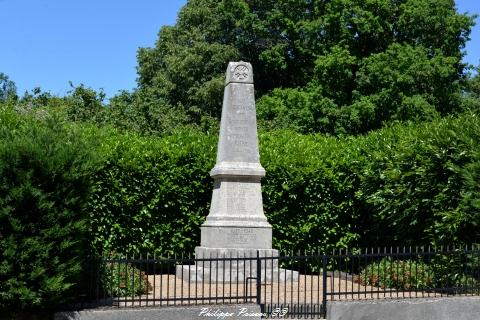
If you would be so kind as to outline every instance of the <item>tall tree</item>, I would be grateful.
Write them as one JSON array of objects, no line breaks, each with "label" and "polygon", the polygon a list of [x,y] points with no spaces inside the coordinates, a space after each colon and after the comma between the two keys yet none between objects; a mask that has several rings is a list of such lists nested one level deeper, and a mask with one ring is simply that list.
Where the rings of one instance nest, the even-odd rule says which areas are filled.
[{"label": "tall tree", "polygon": [[[282,126],[297,125],[296,129],[308,132],[364,132],[378,127],[391,120],[426,119],[458,110],[462,82],[465,78],[465,65],[460,61],[475,17],[457,13],[454,0],[190,0],[180,11],[176,25],[162,27],[154,48],[141,48],[138,53],[139,90],[147,89],[161,97],[162,101],[173,108],[181,107],[192,115],[218,117],[220,111],[224,70],[228,60],[243,60],[251,62],[254,67],[257,98],[267,95],[259,101],[259,115],[261,123],[275,127],[276,119],[283,117]],[[282,99],[293,94],[302,98]],[[296,121],[300,112],[305,121]]]},{"label": "tall tree", "polygon": [[4,102],[8,100],[9,99],[13,99],[17,97],[17,89],[15,84],[13,81],[9,80],[9,77],[5,74],[0,72],[0,102]]}]

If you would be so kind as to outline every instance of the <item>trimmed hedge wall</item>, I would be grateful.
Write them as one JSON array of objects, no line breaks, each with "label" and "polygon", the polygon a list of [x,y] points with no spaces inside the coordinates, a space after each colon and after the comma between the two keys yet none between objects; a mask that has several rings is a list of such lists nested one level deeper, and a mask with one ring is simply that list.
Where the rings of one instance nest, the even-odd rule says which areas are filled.
[{"label": "trimmed hedge wall", "polygon": [[442,245],[450,245],[456,243],[478,243],[480,239],[479,225],[480,224],[480,120],[477,114],[470,113],[455,119],[449,118],[414,126],[398,126],[371,134],[362,139],[367,147],[368,160],[360,170],[362,178],[355,196],[367,205],[358,224],[364,227],[362,237],[369,240],[365,245],[396,245],[405,243],[412,246],[425,244]]},{"label": "trimmed hedge wall", "polygon": [[[54,307],[86,292],[88,269],[92,267],[91,258],[101,254],[155,252],[159,254],[192,253],[200,240],[200,226],[209,210],[213,181],[208,174],[214,165],[217,137],[190,131],[183,131],[163,138],[145,137],[112,129],[65,123],[45,113],[20,115],[13,111],[1,109],[0,118],[0,309],[21,309]],[[334,248],[412,245],[436,245],[479,242],[480,204],[480,124],[477,114],[469,113],[457,118],[438,119],[433,122],[413,125],[398,125],[358,137],[338,138],[281,131],[260,134],[261,161],[267,172],[263,185],[265,213],[273,226],[274,247],[283,250],[311,250],[328,251]]]},{"label": "trimmed hedge wall", "polygon": [[185,132],[159,139],[142,137],[135,134],[121,134],[113,129],[103,145],[104,165],[95,175],[93,190],[89,203],[92,228],[95,238],[95,247],[103,253],[132,253],[145,252],[170,253],[187,252],[193,249],[199,242],[200,226],[208,212],[213,183],[208,174],[214,164],[216,140],[213,136],[208,136],[189,132]]},{"label": "trimmed hedge wall", "polygon": [[[274,229],[274,247],[284,250],[299,249],[329,250],[340,247],[399,245],[439,245],[457,242],[474,242],[479,240],[478,224],[480,220],[480,147],[480,122],[477,115],[470,113],[457,118],[447,118],[428,123],[413,125],[398,125],[358,137],[337,138],[320,135],[303,135],[285,131],[260,134],[261,161],[268,174],[263,181],[263,192],[265,212]],[[163,138],[144,137],[111,131],[104,140],[104,167],[96,173],[94,191],[89,202],[96,247],[107,252],[148,252],[166,253],[191,252],[199,242],[200,226],[208,212],[213,182],[208,174],[215,161],[216,137],[192,132],[183,132]]]}]

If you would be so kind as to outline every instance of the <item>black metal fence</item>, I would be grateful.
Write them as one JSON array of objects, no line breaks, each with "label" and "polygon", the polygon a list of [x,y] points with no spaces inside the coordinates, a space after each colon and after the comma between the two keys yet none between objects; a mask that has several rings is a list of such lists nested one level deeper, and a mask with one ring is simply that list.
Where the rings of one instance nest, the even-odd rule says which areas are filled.
[{"label": "black metal fence", "polygon": [[153,255],[117,256],[104,259],[98,269],[93,289],[95,299],[89,306],[135,307],[154,306],[257,303],[267,318],[282,315],[286,318],[290,317],[321,318],[326,314],[327,300],[393,299],[461,295],[480,295],[480,246],[465,247],[427,248],[388,248],[346,251],[340,250],[331,254],[305,253],[266,256],[259,251],[252,256],[237,254],[206,258],[195,258],[191,256],[160,257]]}]

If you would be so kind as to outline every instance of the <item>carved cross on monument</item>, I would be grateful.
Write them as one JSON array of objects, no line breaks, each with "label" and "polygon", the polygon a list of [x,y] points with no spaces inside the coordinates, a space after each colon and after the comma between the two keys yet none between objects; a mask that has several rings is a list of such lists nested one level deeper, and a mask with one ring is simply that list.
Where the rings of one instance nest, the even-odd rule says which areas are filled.
[{"label": "carved cross on monument", "polygon": [[[217,258],[256,257],[258,252],[261,257],[277,257],[279,251],[272,249],[272,228],[264,215],[260,179],[265,176],[265,169],[260,165],[259,156],[253,78],[253,72],[251,63],[241,62],[230,62],[227,68],[216,164],[210,173],[214,180],[214,186],[210,211],[205,221],[201,227],[201,246],[195,248],[195,258]],[[213,270],[200,267],[192,268],[185,266],[177,266],[177,275],[183,272],[182,277],[191,281],[199,280],[200,275],[215,281],[208,273]],[[272,259],[267,262],[266,270],[278,272],[278,259]],[[232,265],[223,263],[217,264],[219,268],[238,268],[237,262],[231,261]],[[233,272],[238,277],[246,277],[243,273]],[[291,273],[282,277],[298,276],[298,273]],[[239,279],[224,279],[224,281],[235,281]],[[245,272],[251,273],[250,267]]]}]

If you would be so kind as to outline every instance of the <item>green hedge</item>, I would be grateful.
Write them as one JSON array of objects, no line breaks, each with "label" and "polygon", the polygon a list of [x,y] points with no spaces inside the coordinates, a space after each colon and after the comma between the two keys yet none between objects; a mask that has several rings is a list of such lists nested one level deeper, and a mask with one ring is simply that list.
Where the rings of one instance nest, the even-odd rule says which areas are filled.
[{"label": "green hedge", "polygon": [[216,141],[215,137],[185,132],[159,139],[139,136],[135,134],[121,134],[113,129],[103,143],[104,165],[94,178],[95,182],[89,204],[90,217],[95,240],[94,246],[105,254],[141,252],[174,253],[191,251],[199,242],[200,226],[208,212],[213,183],[208,174],[214,163]]},{"label": "green hedge", "polygon": [[368,160],[361,169],[361,183],[356,191],[356,197],[366,205],[359,224],[364,228],[362,237],[369,239],[368,245],[384,244],[391,245],[405,244],[414,246],[423,244],[444,245],[455,243],[478,243],[479,238],[480,210],[480,120],[477,114],[469,113],[455,119],[448,118],[425,124],[406,126],[400,125],[373,133],[359,140],[365,144]]},{"label": "green hedge", "polygon": [[277,132],[261,135],[261,160],[266,170],[267,174],[263,182],[263,193],[265,212],[274,229],[274,246],[282,250],[298,249],[303,250],[329,250],[339,247],[344,248],[355,244],[358,239],[358,232],[355,228],[355,222],[359,214],[358,209],[355,205],[355,191],[359,183],[359,178],[353,170],[352,160],[360,161],[361,156],[356,149],[351,148],[348,141],[319,135],[315,136],[306,136],[290,132]]},{"label": "green hedge", "polygon": [[[10,110],[1,110],[0,117],[0,308],[22,308],[57,305],[82,292],[90,248],[97,254],[153,253],[164,254],[192,253],[200,240],[200,226],[208,213],[213,185],[209,172],[215,161],[217,137],[192,131],[182,131],[166,137],[145,137],[131,133],[123,133],[113,129],[63,123],[43,111],[21,116]],[[261,161],[267,172],[263,185],[264,209],[273,227],[273,247],[285,250],[315,250],[328,251],[334,248],[401,245],[435,245],[479,242],[480,204],[480,124],[477,114],[469,113],[457,118],[440,119],[427,123],[412,125],[400,124],[358,137],[338,138],[321,135],[306,135],[285,131],[260,133]]]},{"label": "green hedge", "polygon": [[387,257],[368,265],[363,269],[361,271],[357,279],[357,282],[363,285],[377,287],[384,289],[389,288],[395,288],[401,290],[425,290],[435,288],[434,281],[435,275],[433,272],[431,267],[422,261],[408,260],[395,260],[390,257]]},{"label": "green hedge", "polygon": [[[328,250],[338,247],[430,244],[439,245],[455,242],[473,242],[478,240],[480,190],[477,183],[480,179],[480,122],[476,114],[466,114],[459,118],[447,118],[428,123],[413,125],[398,125],[358,137],[337,138],[320,135],[303,135],[286,131],[260,133],[261,162],[268,172],[263,182],[263,192],[265,212],[273,226],[274,246],[283,250],[298,249]],[[155,251],[161,253],[193,252],[194,247],[199,244],[200,226],[208,212],[213,183],[208,174],[215,161],[216,137],[193,132],[183,132],[163,138],[145,137],[111,131],[104,140],[104,167],[96,173],[94,191],[89,203],[97,247],[112,253]]]},{"label": "green hedge", "polygon": [[124,263],[107,262],[100,272],[103,290],[106,296],[111,297],[132,297],[147,294],[152,288],[144,271],[140,270],[130,263]]},{"label": "green hedge", "polygon": [[96,149],[94,141],[86,139],[88,131],[62,123],[53,117],[45,113],[34,115],[19,116],[11,109],[0,107],[0,315],[6,310],[34,309],[54,307],[82,294],[86,294],[85,279],[89,269],[89,249],[88,227],[85,210],[91,184],[91,172],[99,166],[94,153]]},{"label": "green hedge", "polygon": [[[146,252],[168,253],[191,252],[199,244],[200,226],[209,210],[213,183],[208,171],[214,166],[217,137],[190,132],[185,132],[160,139],[142,137],[132,134],[119,136],[116,131],[107,142],[108,148],[105,165],[95,178],[94,192],[91,199],[91,219],[96,240],[96,246],[109,253]],[[357,237],[351,230],[351,219],[356,213],[349,201],[345,202],[344,196],[354,197],[353,180],[343,174],[337,175],[336,170],[347,170],[345,162],[334,166],[318,157],[318,140],[288,132],[271,135],[262,135],[262,161],[267,171],[267,177],[263,180],[265,211],[270,221],[274,226],[274,247],[285,249],[298,248],[329,248],[347,245]],[[332,149],[339,142],[327,138]]]},{"label": "green hedge", "polygon": [[430,257],[422,257],[427,261],[423,261],[419,257],[403,260],[395,260],[390,257],[387,257],[375,262],[369,264],[362,269],[356,280],[359,284],[382,288],[394,288],[404,290],[420,290],[425,291],[442,290],[449,293],[467,291],[472,292],[478,285],[478,280],[468,272],[472,273],[476,266],[469,262],[478,260],[478,255],[472,255],[462,254],[460,249],[457,253],[439,253]]}]

